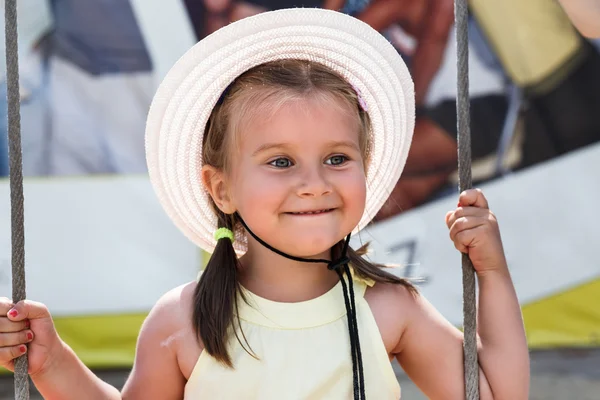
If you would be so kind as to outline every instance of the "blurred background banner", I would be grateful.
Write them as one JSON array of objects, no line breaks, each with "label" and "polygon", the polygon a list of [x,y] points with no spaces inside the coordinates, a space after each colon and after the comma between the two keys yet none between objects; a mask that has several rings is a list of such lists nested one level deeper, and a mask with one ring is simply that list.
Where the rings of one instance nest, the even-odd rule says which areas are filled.
[{"label": "blurred background banner", "polygon": [[[600,195],[600,143],[509,177],[486,184],[482,187],[500,224],[504,247],[512,277],[523,310],[529,346],[535,348],[598,346],[600,342],[600,269],[597,244],[600,237],[600,228],[597,219],[582,210],[594,210]],[[439,200],[368,228],[352,239],[355,246],[370,242],[372,251],[371,259],[384,263],[401,264],[396,273],[415,279],[423,295],[455,326],[461,326],[463,318],[462,301],[462,272],[456,266],[461,259],[449,238],[444,221],[445,213],[455,207],[456,199],[452,197]],[[585,188],[585,195],[577,195],[573,188]]]},{"label": "blurred background banner", "polygon": [[[195,279],[203,263],[201,253],[170,222],[155,199],[149,181],[143,176],[123,177],[67,178],[52,180],[31,179],[27,183],[27,251],[28,297],[44,302],[53,312],[60,333],[91,366],[127,366],[133,361],[135,342],[143,318],[160,296],[172,288]],[[485,184],[486,194],[501,223],[505,248],[512,276],[523,308],[530,348],[599,346],[600,294],[600,270],[597,259],[597,246],[600,230],[596,220],[580,210],[593,209],[600,194],[600,180],[593,178],[600,169],[600,143],[508,178]],[[449,240],[442,216],[455,205],[455,198],[445,198],[367,228],[352,239],[356,247],[370,241],[373,261],[401,264],[393,272],[416,280],[421,291],[450,322],[460,327],[462,321],[461,269],[456,267],[460,257]],[[4,244],[0,258],[0,293],[10,293],[10,217],[6,211],[0,214],[0,243]],[[6,181],[0,184],[0,209],[8,210],[9,187]],[[565,190],[566,182],[571,187],[586,187],[586,196],[574,196],[572,190]]]},{"label": "blurred background banner", "polygon": [[[396,272],[421,279],[420,289],[451,322],[459,326],[462,319],[460,257],[452,246],[443,220],[445,213],[456,205],[456,50],[452,0],[102,0],[18,0],[26,227],[26,262],[29,297],[46,303],[55,315],[59,332],[89,366],[126,367],[132,364],[138,330],[151,305],[167,290],[196,278],[204,257],[169,221],[159,205],[147,179],[144,146],[145,120],[154,92],[168,69],[197,41],[229,23],[268,10],[297,6],[329,8],[352,14],[380,31],[404,58],[414,79],[418,111],[413,142],[404,174],[374,224],[353,239],[355,244],[371,241],[374,260],[405,265]],[[472,0],[469,26],[471,117],[474,184],[484,186],[494,210],[498,214],[509,263],[523,309],[530,347],[537,348],[598,346],[600,339],[600,264],[596,255],[600,234],[595,216],[600,190],[600,43],[581,37],[556,2],[540,0],[505,0],[501,2]],[[0,295],[10,294],[10,217],[6,138],[5,61],[0,70],[0,157]]]},{"label": "blurred background banner", "polygon": [[[30,178],[25,184],[27,289],[27,297],[45,303],[52,311],[59,333],[90,366],[129,366],[133,361],[136,340],[142,322],[147,313],[162,295],[173,288],[195,279],[202,264],[201,252],[177,230],[161,208],[146,176],[107,176],[45,179]],[[9,184],[4,180],[0,185],[0,291],[4,295],[11,293],[10,265],[10,245]]]}]

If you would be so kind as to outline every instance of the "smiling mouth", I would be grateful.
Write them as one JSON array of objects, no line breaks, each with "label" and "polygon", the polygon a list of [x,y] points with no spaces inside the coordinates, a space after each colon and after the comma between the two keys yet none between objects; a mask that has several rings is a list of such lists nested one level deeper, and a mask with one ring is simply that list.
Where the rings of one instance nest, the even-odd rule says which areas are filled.
[{"label": "smiling mouth", "polygon": [[319,215],[328,213],[334,210],[333,208],[329,209],[317,210],[312,211],[294,212],[289,212],[285,214],[298,215]]}]

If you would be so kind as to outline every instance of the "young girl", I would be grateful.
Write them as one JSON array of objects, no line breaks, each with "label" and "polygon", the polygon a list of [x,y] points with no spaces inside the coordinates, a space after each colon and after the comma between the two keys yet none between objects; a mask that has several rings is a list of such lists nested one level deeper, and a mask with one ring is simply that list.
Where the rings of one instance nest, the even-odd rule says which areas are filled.
[{"label": "young girl", "polygon": [[[122,393],[95,377],[58,336],[45,305],[28,300],[14,305],[6,298],[0,304],[0,362],[10,370],[14,358],[28,352],[30,376],[46,399],[398,399],[401,392],[390,363],[394,357],[427,397],[434,399],[463,399],[462,333],[446,321],[410,284],[373,264],[348,247],[349,235],[368,224],[396,183],[407,155],[414,121],[413,85],[401,58],[377,32],[352,17],[326,10],[294,9],[266,13],[229,25],[200,42],[174,66],[158,91],[148,116],[147,155],[151,180],[167,213],[191,240],[213,254],[199,280],[171,290],[158,301],[141,328],[134,367]],[[520,310],[504,256],[497,223],[481,191],[469,190],[460,195],[458,208],[445,216],[450,236],[458,250],[469,254],[479,277],[480,390],[482,399],[526,399],[528,395],[528,353]]]}]

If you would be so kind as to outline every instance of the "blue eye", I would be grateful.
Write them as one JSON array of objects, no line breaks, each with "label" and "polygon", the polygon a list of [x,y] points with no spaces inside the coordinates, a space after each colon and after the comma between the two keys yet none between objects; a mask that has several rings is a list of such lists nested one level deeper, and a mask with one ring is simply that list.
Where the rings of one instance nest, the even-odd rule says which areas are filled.
[{"label": "blue eye", "polygon": [[346,156],[342,155],[336,155],[331,157],[325,162],[330,165],[337,166],[344,164],[348,159]]},{"label": "blue eye", "polygon": [[293,165],[291,161],[289,159],[285,158],[279,158],[269,162],[269,165],[271,165],[278,168],[287,168],[292,166]]}]

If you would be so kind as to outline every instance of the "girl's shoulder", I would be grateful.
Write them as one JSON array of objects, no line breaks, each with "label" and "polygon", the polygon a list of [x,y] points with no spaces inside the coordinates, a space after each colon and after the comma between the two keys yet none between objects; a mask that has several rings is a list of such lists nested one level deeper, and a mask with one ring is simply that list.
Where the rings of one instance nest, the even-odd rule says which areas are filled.
[{"label": "girl's shoulder", "polygon": [[180,338],[185,334],[193,332],[191,328],[193,304],[193,298],[196,282],[194,281],[179,286],[170,290],[160,297],[151,310],[143,324],[141,334],[151,335],[161,339],[163,346],[175,352]]},{"label": "girl's shoulder", "polygon": [[403,284],[381,283],[378,282],[368,287],[365,294],[365,298],[373,312],[381,312],[392,315],[398,316],[398,318],[407,317],[417,304],[419,299],[420,295],[416,289]]},{"label": "girl's shoulder", "polygon": [[418,300],[419,294],[411,290],[406,286],[398,284],[384,283],[378,283],[368,288],[365,294],[365,298],[370,308],[387,350],[390,355],[394,354],[405,330],[414,316],[415,311],[418,307]]},{"label": "girl's shoulder", "polygon": [[140,335],[140,339],[145,335],[156,338],[152,341],[158,343],[161,349],[173,355],[184,375],[189,376],[203,347],[199,342],[192,326],[194,292],[197,282],[193,281],[174,288],[165,293],[155,304],[144,323]]},{"label": "girl's shoulder", "polygon": [[124,397],[139,398],[171,398],[183,396],[184,384],[195,364],[201,351],[191,326],[192,305],[195,281],[175,288],[164,294],[155,304],[149,313],[143,324],[140,332],[136,349],[136,356],[133,368],[124,390]]},{"label": "girl's shoulder", "polygon": [[160,321],[160,325],[168,324],[174,326],[188,325],[191,321],[192,309],[194,290],[196,286],[196,282],[192,281],[174,288],[170,290],[160,297],[153,307],[148,317],[148,322],[152,323],[156,320]]}]

